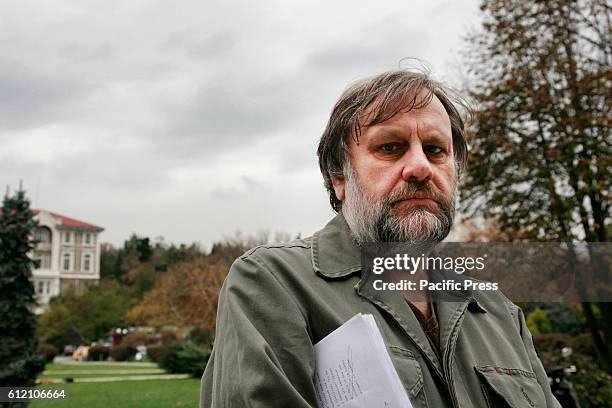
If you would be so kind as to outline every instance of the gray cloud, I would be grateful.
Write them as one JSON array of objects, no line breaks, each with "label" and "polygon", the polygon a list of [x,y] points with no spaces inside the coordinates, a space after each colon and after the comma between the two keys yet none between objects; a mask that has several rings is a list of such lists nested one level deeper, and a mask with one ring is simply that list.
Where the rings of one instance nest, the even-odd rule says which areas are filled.
[{"label": "gray cloud", "polygon": [[93,88],[91,84],[81,81],[75,81],[67,76],[56,75],[39,67],[32,67],[5,56],[0,56],[0,128],[13,130],[23,128],[29,128],[66,116],[63,110],[67,105],[89,94]]},{"label": "gray cloud", "polygon": [[59,53],[71,63],[78,64],[96,62],[109,58],[115,53],[115,47],[114,47],[107,43],[95,45],[92,45],[80,43],[69,43],[61,46],[59,49]]},{"label": "gray cloud", "polygon": [[0,185],[16,185],[21,177],[32,193],[40,178],[41,204],[54,211],[92,220],[106,226],[105,239],[119,243],[133,231],[178,241],[212,241],[239,229],[248,232],[263,228],[308,234],[322,225],[330,214],[316,162],[315,147],[333,104],[343,88],[353,80],[396,66],[402,57],[422,57],[439,69],[460,43],[463,25],[475,20],[477,1],[427,4],[390,1],[376,11],[348,2],[263,2],[182,2],[172,6],[163,1],[126,3],[121,1],[68,3],[59,0],[52,5],[12,2],[0,11],[3,28],[0,37],[0,159]]}]

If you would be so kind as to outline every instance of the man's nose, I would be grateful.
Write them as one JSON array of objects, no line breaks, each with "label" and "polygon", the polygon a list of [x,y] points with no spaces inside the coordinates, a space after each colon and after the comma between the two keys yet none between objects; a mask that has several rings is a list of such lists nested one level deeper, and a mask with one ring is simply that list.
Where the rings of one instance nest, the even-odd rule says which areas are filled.
[{"label": "man's nose", "polygon": [[405,181],[415,181],[419,182],[428,181],[432,175],[432,169],[431,164],[421,146],[420,144],[409,150],[402,159],[403,168],[402,169],[402,179]]}]

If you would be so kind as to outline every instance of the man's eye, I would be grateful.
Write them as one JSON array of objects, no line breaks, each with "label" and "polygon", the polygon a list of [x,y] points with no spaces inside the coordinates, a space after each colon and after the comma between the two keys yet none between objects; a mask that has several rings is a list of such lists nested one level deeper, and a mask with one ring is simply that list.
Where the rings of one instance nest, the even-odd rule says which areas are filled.
[{"label": "man's eye", "polygon": [[393,153],[397,151],[398,150],[398,146],[397,144],[387,143],[389,144],[385,144],[380,147],[380,150],[385,153]]},{"label": "man's eye", "polygon": [[444,152],[444,149],[438,146],[432,146],[426,146],[425,149],[424,148],[426,154],[432,155],[436,155],[440,154]]}]

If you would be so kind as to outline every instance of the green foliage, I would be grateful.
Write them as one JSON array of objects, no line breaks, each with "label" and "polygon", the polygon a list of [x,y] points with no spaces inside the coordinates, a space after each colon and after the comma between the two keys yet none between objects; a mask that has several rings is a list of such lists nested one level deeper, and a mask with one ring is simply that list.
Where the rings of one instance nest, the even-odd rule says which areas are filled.
[{"label": "green foliage", "polygon": [[197,328],[191,330],[187,339],[198,345],[208,348],[212,348],[213,336],[211,332],[207,330],[204,330]]},{"label": "green foliage", "polygon": [[163,248],[162,255],[162,263],[160,266],[160,270],[165,270],[170,266],[182,262],[186,262],[194,259],[198,256],[204,255],[200,249],[197,244],[194,243],[188,246],[184,244],[180,244],[178,247],[173,244],[166,248]]},{"label": "green foliage", "polygon": [[31,238],[37,225],[35,221],[24,191],[20,190],[11,197],[5,196],[0,214],[0,386],[32,386],[40,372],[44,369],[45,357],[37,351],[38,339],[36,332],[36,319],[32,310],[35,303],[33,286],[31,280],[31,270],[35,263],[27,255],[33,248],[34,243]]},{"label": "green foliage", "polygon": [[566,304],[560,303],[549,303],[547,308],[545,310],[552,326],[551,332],[568,334],[573,335],[577,335],[583,332],[585,325],[581,324],[578,317],[577,307],[581,305],[572,307]]},{"label": "green foliage", "polygon": [[[567,335],[549,334],[547,335],[534,336],[534,344],[544,366],[547,370],[554,366],[567,367],[574,364],[578,371],[570,376],[569,380],[573,385],[579,399],[582,408],[590,408],[609,407],[612,400],[612,376],[597,366],[597,354],[590,334],[584,334],[574,337]],[[560,350],[565,347],[570,347],[574,350],[570,358],[563,358]]]},{"label": "green foliage", "polygon": [[192,375],[194,377],[201,377],[210,356],[210,350],[202,348],[190,341],[182,343],[175,343],[168,348],[161,356],[159,366],[171,373],[183,373]]},{"label": "green foliage", "polygon": [[155,284],[156,273],[153,269],[147,266],[142,266],[136,268],[129,272],[129,275],[131,279],[131,284],[130,286],[136,298],[141,299],[146,292],[152,289]]},{"label": "green foliage", "polygon": [[98,383],[100,382],[86,383],[74,383],[47,385],[38,388],[45,389],[65,389],[70,397],[56,404],[41,400],[32,402],[32,408],[103,408],[114,407],[123,408],[127,407],[134,408],[190,408],[197,407],[200,395],[200,379],[191,379],[171,380],[121,381]]},{"label": "green foliage", "polygon": [[[578,304],[576,309],[579,322],[583,325],[586,325],[587,323],[584,311],[584,308],[582,304]],[[601,323],[601,310],[598,304],[592,303],[591,308],[593,312],[595,320],[599,323]]]},{"label": "green foliage", "polygon": [[532,334],[534,335],[550,333],[552,328],[552,326],[547,316],[546,312],[539,308],[535,308],[527,317],[527,325]]},{"label": "green foliage", "polygon": [[132,235],[124,244],[124,251],[127,253],[132,252],[138,254],[138,260],[141,262],[145,262],[149,261],[152,257],[153,253],[153,249],[150,244],[150,239],[147,237],[139,238],[136,234],[132,234]]},{"label": "green foliage", "polygon": [[40,316],[39,325],[39,334],[50,343],[61,349],[65,344],[86,344],[106,337],[107,332],[112,328],[123,325],[125,312],[134,304],[130,292],[127,288],[121,286],[115,282],[107,282],[100,286],[92,286],[84,294],[77,294],[73,292],[68,292],[51,300],[48,309]]},{"label": "green foliage", "polygon": [[122,271],[121,267],[123,258],[123,250],[114,248],[111,244],[101,244],[100,261],[100,276],[102,279],[107,278],[111,278],[119,281],[122,277]]},{"label": "green foliage", "polygon": [[574,360],[574,364],[578,367],[578,371],[569,378],[573,385],[580,402],[582,408],[597,408],[612,407],[612,376],[599,368],[595,361],[585,356],[577,355]]}]

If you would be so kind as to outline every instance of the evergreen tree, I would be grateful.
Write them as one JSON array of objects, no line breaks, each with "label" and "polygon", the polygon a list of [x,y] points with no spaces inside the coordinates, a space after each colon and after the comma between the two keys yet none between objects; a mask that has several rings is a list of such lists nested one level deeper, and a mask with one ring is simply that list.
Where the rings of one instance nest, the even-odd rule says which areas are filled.
[{"label": "evergreen tree", "polygon": [[37,352],[38,340],[36,332],[36,318],[32,309],[35,304],[33,285],[31,279],[31,270],[35,262],[29,258],[28,253],[32,251],[34,243],[32,239],[34,230],[37,226],[24,191],[20,189],[11,197],[7,194],[3,201],[3,206],[0,212],[0,386],[34,386],[36,378],[44,368],[46,358]]}]

